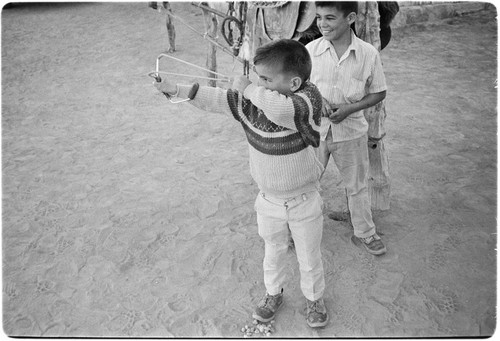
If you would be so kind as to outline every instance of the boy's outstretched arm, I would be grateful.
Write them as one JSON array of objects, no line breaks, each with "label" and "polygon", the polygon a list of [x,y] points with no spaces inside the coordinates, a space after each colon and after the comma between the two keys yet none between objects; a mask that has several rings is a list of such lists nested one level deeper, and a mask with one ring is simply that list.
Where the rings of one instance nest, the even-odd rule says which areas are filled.
[{"label": "boy's outstretched arm", "polygon": [[319,91],[315,92],[316,100],[302,92],[297,92],[289,96],[281,94],[276,91],[269,90],[263,87],[252,83],[248,85],[244,91],[244,96],[250,100],[252,104],[261,109],[269,120],[278,125],[293,130],[299,130],[297,123],[298,120],[312,121],[316,116],[321,117],[321,96]]},{"label": "boy's outstretched arm", "polygon": [[347,104],[339,104],[341,105],[330,104],[330,109],[326,108],[327,113],[326,113],[331,122],[335,124],[339,124],[340,123],[353,113],[361,110],[366,109],[375,105],[381,101],[386,97],[386,91],[380,91],[382,92],[368,94],[359,101],[355,103]]},{"label": "boy's outstretched arm", "polygon": [[233,110],[234,105],[229,105],[240,101],[237,99],[241,96],[237,91],[233,91],[229,94],[227,90],[221,88],[213,87],[200,86],[196,88],[196,91],[193,91],[193,85],[189,85],[177,84],[167,79],[164,79],[160,82],[155,82],[153,83],[159,92],[166,94],[167,96],[172,96],[180,99],[193,98],[189,103],[205,111],[229,114],[238,119]]},{"label": "boy's outstretched arm", "polygon": [[319,132],[322,104],[322,97],[317,87],[311,83],[307,83],[302,90],[289,95],[280,94],[279,92],[267,89],[264,87],[256,85],[245,79],[241,79],[241,82],[235,81],[232,88],[243,93],[246,98],[256,107],[262,110],[267,119],[277,125],[283,127],[299,132],[305,142],[314,147],[319,147]]}]

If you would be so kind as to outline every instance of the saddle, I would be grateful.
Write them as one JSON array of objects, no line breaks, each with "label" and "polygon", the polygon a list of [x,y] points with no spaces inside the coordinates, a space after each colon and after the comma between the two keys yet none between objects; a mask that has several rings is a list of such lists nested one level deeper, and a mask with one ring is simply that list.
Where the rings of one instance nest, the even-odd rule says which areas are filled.
[{"label": "saddle", "polygon": [[301,34],[307,30],[314,22],[315,16],[315,6],[313,2],[307,1],[298,2],[296,1],[253,1],[249,3],[247,15],[247,29],[245,33],[247,40],[250,44],[251,56],[253,56],[256,49],[266,43],[278,39],[293,39],[298,40]]}]

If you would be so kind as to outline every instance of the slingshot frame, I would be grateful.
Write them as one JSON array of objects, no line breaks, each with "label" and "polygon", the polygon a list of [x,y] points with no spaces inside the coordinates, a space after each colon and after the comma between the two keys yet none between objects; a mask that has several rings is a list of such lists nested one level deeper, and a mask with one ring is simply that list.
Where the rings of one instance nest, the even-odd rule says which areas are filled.
[{"label": "slingshot frame", "polygon": [[[148,73],[148,75],[156,80],[157,83],[162,81],[160,74],[167,75],[179,76],[184,77],[195,78],[225,82],[230,82],[231,78],[223,74],[210,70],[180,59],[167,54],[160,54],[156,60],[156,70]],[[166,71],[160,71],[160,59],[165,57],[201,70],[220,76],[222,78],[199,76],[197,75],[178,73]],[[192,99],[191,93],[189,98],[175,101],[171,99],[171,96],[165,93],[164,93],[171,103],[179,103],[188,101]]]}]

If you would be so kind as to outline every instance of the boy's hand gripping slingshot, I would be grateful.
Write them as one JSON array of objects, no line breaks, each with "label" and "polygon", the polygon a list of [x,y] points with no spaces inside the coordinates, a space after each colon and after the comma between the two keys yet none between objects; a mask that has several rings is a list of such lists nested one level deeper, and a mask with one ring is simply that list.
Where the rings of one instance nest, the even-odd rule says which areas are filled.
[{"label": "boy's hand gripping slingshot", "polygon": [[[148,76],[154,78],[157,83],[163,82],[160,74],[177,76],[210,80],[214,80],[224,82],[229,82],[231,81],[230,77],[214,71],[210,70],[204,68],[180,59],[174,57],[167,54],[160,54],[156,60],[156,70],[149,73],[148,72]],[[211,77],[207,77],[195,75],[185,74],[159,70],[160,66],[160,58],[166,57],[171,59],[185,64],[210,73],[218,76],[221,78]],[[199,85],[198,83],[195,83],[188,96],[188,98],[179,100],[172,100],[172,96],[164,91],[163,94],[168,98],[171,103],[179,103],[188,101],[193,99],[198,91]]]}]

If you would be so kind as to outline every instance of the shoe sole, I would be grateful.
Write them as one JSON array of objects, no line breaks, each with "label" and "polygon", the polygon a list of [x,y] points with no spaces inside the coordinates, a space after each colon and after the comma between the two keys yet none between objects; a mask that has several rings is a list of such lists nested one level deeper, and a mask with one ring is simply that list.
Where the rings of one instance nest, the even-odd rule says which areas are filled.
[{"label": "shoe sole", "polygon": [[274,315],[271,317],[266,319],[261,317],[262,316],[255,315],[257,314],[252,314],[252,318],[261,322],[267,323],[268,322],[269,322],[275,318],[275,315]]},{"label": "shoe sole", "polygon": [[353,235],[351,238],[351,240],[354,245],[359,247],[361,244],[365,250],[369,253],[373,255],[382,255],[386,253],[387,251],[386,247],[384,245],[384,248],[380,250],[376,251],[374,251],[370,249],[366,246],[366,244],[361,241],[357,237]]}]

